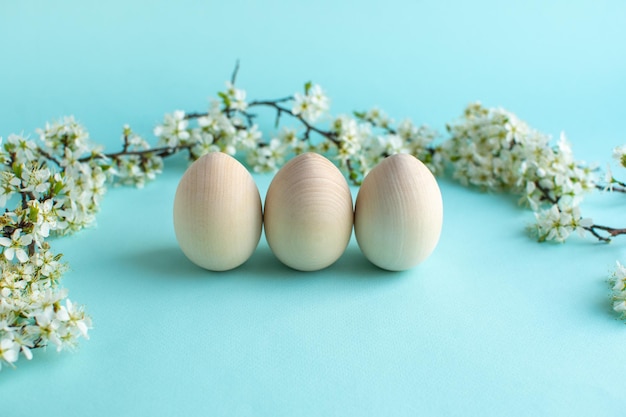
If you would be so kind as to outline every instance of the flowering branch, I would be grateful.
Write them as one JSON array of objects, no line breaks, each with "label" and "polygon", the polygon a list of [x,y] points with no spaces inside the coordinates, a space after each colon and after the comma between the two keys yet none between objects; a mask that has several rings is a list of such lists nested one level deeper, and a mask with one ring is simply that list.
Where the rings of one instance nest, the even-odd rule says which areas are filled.
[{"label": "flowering branch", "polygon": [[[304,126],[305,130],[302,139],[308,141],[312,132],[316,133],[333,143],[335,146],[339,146],[340,143],[335,132],[329,131],[325,131],[311,124],[302,114],[303,110],[299,110],[297,114],[293,111],[279,104],[282,103],[293,100],[295,99],[291,96],[276,100],[252,101],[249,105],[249,107],[262,106],[270,107],[276,110],[276,120],[275,127],[279,125],[280,118],[283,113],[294,118]],[[249,112],[243,112],[243,114],[250,116]]]}]

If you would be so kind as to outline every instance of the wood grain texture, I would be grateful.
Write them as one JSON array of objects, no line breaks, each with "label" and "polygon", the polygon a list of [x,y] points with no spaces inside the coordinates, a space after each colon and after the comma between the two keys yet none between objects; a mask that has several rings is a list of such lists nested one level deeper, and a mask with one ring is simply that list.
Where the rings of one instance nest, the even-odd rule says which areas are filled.
[{"label": "wood grain texture", "polygon": [[224,153],[214,152],[201,157],[190,166],[183,176],[176,191],[173,214],[174,226],[177,240],[182,250],[191,261],[207,270],[220,271],[232,269],[244,263],[251,255],[257,247],[262,229],[262,207],[259,191],[250,173],[235,159]]},{"label": "wood grain texture", "polygon": [[428,168],[420,161],[411,155],[397,154],[384,159],[366,176],[358,193],[355,208],[355,233],[358,244],[365,256],[374,264],[384,269],[396,271],[409,269],[426,259],[436,247],[441,232],[443,220],[443,202],[437,182]]},{"label": "wood grain texture", "polygon": [[349,187],[343,175],[331,162],[319,154],[306,153],[296,157],[287,163],[276,175],[271,183],[266,197],[264,217],[266,238],[271,249],[278,259],[286,265],[297,270],[310,271],[322,269],[334,263],[345,251],[351,235],[353,223],[353,210],[352,199]]}]

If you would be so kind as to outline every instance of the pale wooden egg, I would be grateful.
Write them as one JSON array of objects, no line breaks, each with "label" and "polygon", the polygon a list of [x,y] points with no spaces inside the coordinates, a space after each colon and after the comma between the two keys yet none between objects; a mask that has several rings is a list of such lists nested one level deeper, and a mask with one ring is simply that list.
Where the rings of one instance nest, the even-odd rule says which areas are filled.
[{"label": "pale wooden egg", "polygon": [[339,170],[326,157],[313,153],[306,153],[298,156],[287,163],[276,175],[271,183],[266,196],[264,214],[264,223],[266,239],[272,251],[280,261],[291,268],[303,271],[310,271],[322,269],[334,263],[345,251],[351,235],[353,223],[353,209],[351,193],[346,180]]},{"label": "pale wooden egg", "polygon": [[365,256],[374,264],[381,268],[394,271],[406,270],[418,264],[427,258],[436,247],[441,233],[443,218],[443,205],[440,190],[432,172],[420,161],[409,154],[398,154],[387,157],[371,170],[364,180],[357,196],[355,208],[355,233],[358,244]]},{"label": "pale wooden egg", "polygon": [[183,252],[194,263],[208,270],[221,271],[232,269],[244,263],[251,255],[257,247],[262,229],[262,207],[259,191],[251,175],[242,164],[232,157],[224,153],[214,152],[205,155],[193,163],[184,174],[177,188],[174,203],[173,218],[176,237]]}]

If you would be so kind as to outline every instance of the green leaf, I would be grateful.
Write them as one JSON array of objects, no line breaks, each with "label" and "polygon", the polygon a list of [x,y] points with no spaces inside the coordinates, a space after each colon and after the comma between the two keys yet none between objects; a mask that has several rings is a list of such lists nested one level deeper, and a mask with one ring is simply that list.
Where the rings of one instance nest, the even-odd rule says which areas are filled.
[{"label": "green leaf", "polygon": [[13,171],[18,178],[21,178],[23,170],[23,164],[20,164],[16,162],[15,161],[12,165],[12,167]]},{"label": "green leaf", "polygon": [[225,106],[228,108],[231,106],[231,102],[230,98],[226,93],[222,92],[218,92],[218,96],[223,99],[222,100]]},{"label": "green leaf", "polygon": [[29,216],[29,220],[34,223],[36,223],[38,218],[39,210],[37,207],[31,206],[30,209]]},{"label": "green leaf", "polygon": [[63,191],[64,187],[63,183],[60,181],[55,181],[53,187],[51,187],[52,193],[51,197],[58,195]]},{"label": "green leaf", "polygon": [[308,95],[309,91],[312,86],[312,82],[310,81],[309,81],[305,83],[304,88],[305,95]]}]

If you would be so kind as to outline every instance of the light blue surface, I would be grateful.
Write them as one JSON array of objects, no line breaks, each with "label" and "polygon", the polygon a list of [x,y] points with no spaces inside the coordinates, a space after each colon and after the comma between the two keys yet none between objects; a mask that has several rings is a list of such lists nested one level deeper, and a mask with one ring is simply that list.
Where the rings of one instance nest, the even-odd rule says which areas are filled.
[{"label": "light blue surface", "polygon": [[[232,273],[210,274],[191,265],[177,248],[171,221],[173,194],[186,163],[176,159],[167,163],[165,174],[142,190],[115,188],[104,199],[96,228],[53,242],[72,267],[64,280],[71,299],[85,304],[95,321],[91,339],[74,354],[47,351],[0,373],[0,416],[206,416],[503,416],[623,416],[626,328],[611,311],[605,279],[615,260],[625,258],[623,240],[607,246],[579,238],[562,245],[536,244],[523,232],[532,215],[516,206],[514,197],[482,194],[442,179],[445,219],[439,247],[425,263],[405,273],[387,273],[368,265],[353,240],[338,264],[318,273],[299,273],[285,268],[272,256],[264,239],[250,261]],[[112,1],[100,4],[75,1],[2,2],[0,14],[0,134],[34,130],[48,120],[72,113],[87,126],[94,139],[116,150],[124,122],[147,136],[164,113],[175,109],[200,110],[229,76],[237,57],[242,61],[239,84],[254,98],[282,97],[312,78],[330,93],[335,113],[379,105],[396,118],[408,117],[441,130],[472,100],[508,108],[539,129],[556,135],[565,129],[579,158],[606,163],[613,147],[625,142],[626,97],[626,3],[617,0],[593,2],[409,2],[198,2]],[[592,196],[582,208],[600,223],[626,225],[622,196]],[[272,176],[255,176],[263,196]]]}]

